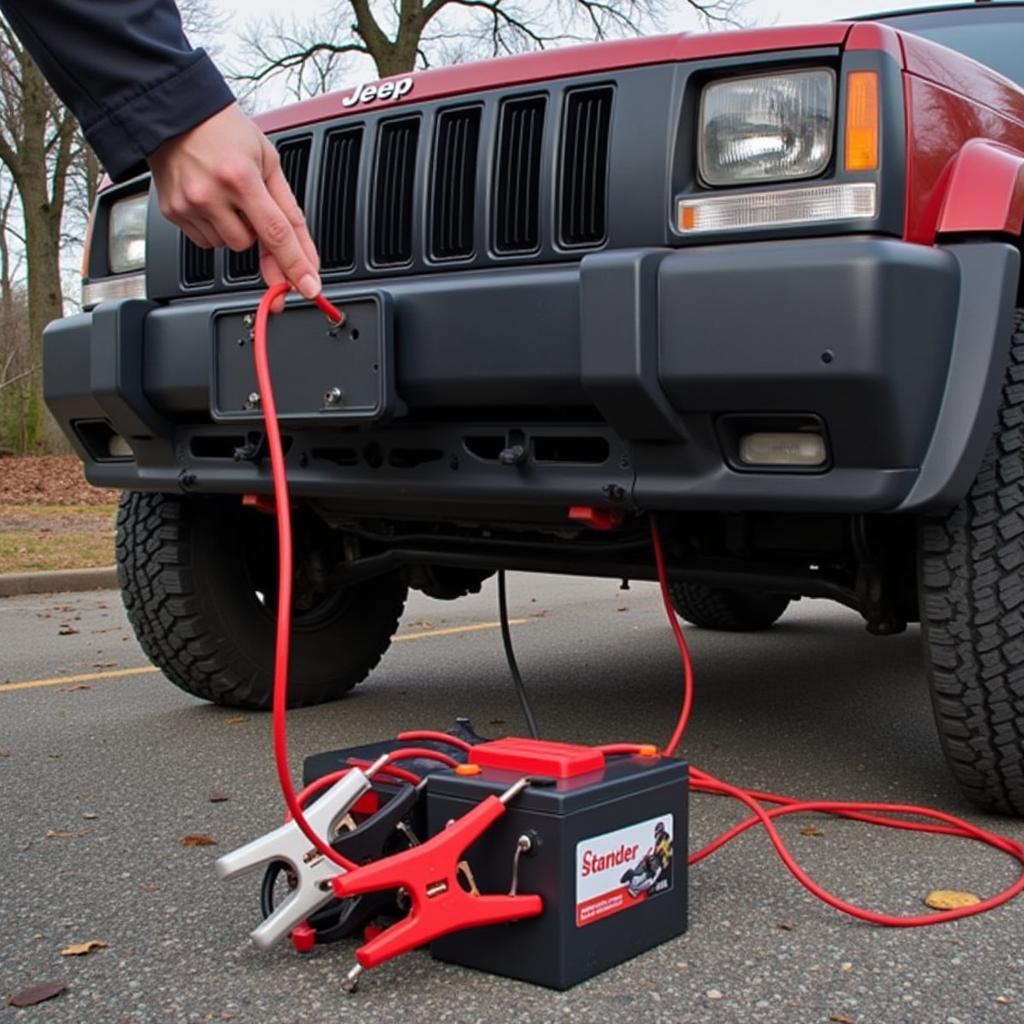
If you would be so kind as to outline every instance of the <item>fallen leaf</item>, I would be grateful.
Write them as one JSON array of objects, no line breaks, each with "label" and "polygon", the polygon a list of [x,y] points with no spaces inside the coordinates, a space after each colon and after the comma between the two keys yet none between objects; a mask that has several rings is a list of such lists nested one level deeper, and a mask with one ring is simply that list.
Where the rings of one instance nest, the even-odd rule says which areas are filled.
[{"label": "fallen leaf", "polygon": [[105,941],[101,940],[87,940],[87,941],[70,945],[61,950],[61,956],[69,957],[72,956],[85,956],[95,950],[108,948],[109,944]]},{"label": "fallen leaf", "polygon": [[58,688],[57,692],[64,693],[70,693],[78,691],[87,691],[92,689],[91,686],[84,684],[79,684],[71,686]]},{"label": "fallen leaf", "polygon": [[226,802],[230,800],[230,796],[225,792],[218,790],[212,790],[209,795],[209,802],[216,803]]},{"label": "fallen leaf", "polygon": [[791,931],[795,929],[795,924],[791,922],[779,922],[775,925],[778,929],[786,931]]},{"label": "fallen leaf", "polygon": [[98,669],[106,669],[115,667],[117,663],[112,661],[107,662],[95,662],[92,667]]},{"label": "fallen leaf", "polygon": [[181,841],[182,846],[187,847],[201,847],[217,845],[216,841],[210,835],[202,834],[190,834],[183,837]]},{"label": "fallen leaf", "polygon": [[10,750],[4,747],[0,746],[0,758],[5,758],[10,756]]},{"label": "fallen leaf", "polygon": [[44,838],[51,839],[58,839],[79,838],[88,834],[88,830],[76,830],[52,829],[47,831]]},{"label": "fallen leaf", "polygon": [[98,818],[98,814],[94,812],[84,812],[81,817],[86,820],[94,820]]},{"label": "fallen leaf", "polygon": [[929,907],[936,910],[951,910],[974,905],[981,902],[981,898],[971,892],[952,890],[936,890],[929,893],[923,902]]},{"label": "fallen leaf", "polygon": [[838,1014],[833,1014],[828,1018],[830,1022],[834,1022],[834,1024],[855,1024],[855,1021],[845,1014],[837,1013]]},{"label": "fallen leaf", "polygon": [[160,891],[161,887],[159,884],[153,883],[143,883],[140,888],[143,891],[147,893],[154,893]]},{"label": "fallen leaf", "polygon": [[63,636],[74,635],[79,633],[79,630],[69,625],[61,625],[58,631],[58,635]]},{"label": "fallen leaf", "polygon": [[615,610],[618,612],[628,612],[629,610],[630,609],[626,606],[622,606],[624,607],[619,607]]},{"label": "fallen leaf", "polygon": [[808,837],[821,837],[825,834],[820,830],[813,826],[807,826],[800,830],[801,835]]},{"label": "fallen leaf", "polygon": [[246,716],[239,715],[233,716],[226,719],[226,724],[231,725],[236,725],[246,721]]},{"label": "fallen leaf", "polygon": [[59,995],[66,990],[67,986],[64,981],[51,981],[38,984],[22,990],[13,994],[8,997],[8,1005],[20,1008],[32,1006],[53,998]]}]

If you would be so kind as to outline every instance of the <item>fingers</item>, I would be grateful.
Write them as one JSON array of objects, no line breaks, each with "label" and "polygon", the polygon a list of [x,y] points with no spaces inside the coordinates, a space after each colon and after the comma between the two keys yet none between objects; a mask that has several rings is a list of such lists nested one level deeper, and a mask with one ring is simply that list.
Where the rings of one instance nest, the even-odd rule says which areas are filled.
[{"label": "fingers", "polygon": [[[320,285],[315,261],[311,260],[299,237],[298,228],[305,230],[302,215],[279,168],[275,166],[266,182],[258,180],[247,185],[240,197],[240,207],[247,220],[255,229],[263,255],[271,255],[286,279],[293,284],[304,297],[312,298],[320,292]],[[271,187],[275,190],[277,198],[271,193]]]},{"label": "fingers", "polygon": [[221,247],[225,244],[223,240],[212,226],[199,220],[178,218],[174,221],[190,239],[200,248],[209,249]]},{"label": "fingers", "polygon": [[[286,280],[285,275],[272,254],[261,251],[260,258],[261,274],[268,287]],[[281,312],[284,308],[285,295],[281,295],[271,304],[271,311],[276,314]]]},{"label": "fingers", "polygon": [[242,252],[249,248],[256,240],[256,234],[251,228],[234,209],[226,206],[217,209],[210,222],[212,227],[222,240],[222,244],[236,252]]},{"label": "fingers", "polygon": [[316,273],[320,269],[319,254],[311,237],[305,217],[278,163],[275,170],[267,180],[268,192],[289,219],[307,259]]}]

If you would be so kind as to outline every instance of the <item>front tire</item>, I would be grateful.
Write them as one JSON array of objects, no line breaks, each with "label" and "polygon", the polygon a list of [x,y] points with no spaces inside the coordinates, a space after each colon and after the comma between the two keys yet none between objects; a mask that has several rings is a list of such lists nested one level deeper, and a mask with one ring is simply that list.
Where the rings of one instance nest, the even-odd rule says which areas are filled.
[{"label": "front tire", "polygon": [[[128,617],[146,656],[177,686],[196,697],[230,707],[265,710],[272,704],[276,573],[273,517],[241,506],[240,500],[128,492],[121,497],[117,528],[117,559],[119,580]],[[292,631],[288,703],[293,708],[338,699],[366,677],[378,663],[398,625],[407,592],[404,583],[393,574],[330,593],[317,593],[303,577],[299,560]],[[302,552],[302,534],[297,530],[297,551]]]},{"label": "front tire", "polygon": [[787,595],[718,588],[699,583],[678,582],[670,584],[670,592],[676,612],[685,620],[699,627],[712,630],[735,632],[755,632],[769,629],[786,610],[791,600]]},{"label": "front tire", "polygon": [[988,811],[1024,816],[1024,489],[1024,311],[1018,309],[996,428],[968,497],[948,513],[925,516],[919,532],[919,570],[922,635],[934,710],[946,760],[966,796]]}]

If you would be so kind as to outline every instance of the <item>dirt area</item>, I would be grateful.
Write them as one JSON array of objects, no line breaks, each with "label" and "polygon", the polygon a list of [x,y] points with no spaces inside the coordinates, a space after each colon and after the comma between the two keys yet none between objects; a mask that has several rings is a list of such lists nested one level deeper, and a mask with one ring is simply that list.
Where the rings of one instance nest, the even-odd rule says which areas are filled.
[{"label": "dirt area", "polygon": [[0,459],[0,573],[108,566],[114,563],[114,526],[117,492],[91,487],[85,480],[80,461],[76,457],[44,456]]}]

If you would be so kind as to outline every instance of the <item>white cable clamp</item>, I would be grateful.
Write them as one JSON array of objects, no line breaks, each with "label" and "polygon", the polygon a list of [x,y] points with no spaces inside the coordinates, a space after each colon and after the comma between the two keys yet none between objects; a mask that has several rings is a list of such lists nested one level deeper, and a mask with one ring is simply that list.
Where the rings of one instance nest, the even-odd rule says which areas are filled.
[{"label": "white cable clamp", "polygon": [[[330,885],[330,879],[345,872],[312,846],[295,821],[290,821],[280,827],[221,857],[215,862],[219,879],[229,879],[277,861],[286,863],[297,881],[295,888],[250,935],[255,944],[262,950],[268,950],[334,897]],[[305,813],[307,821],[318,836],[329,842],[338,824],[370,786],[370,777],[383,761],[365,770],[354,768],[318,798]]]}]

